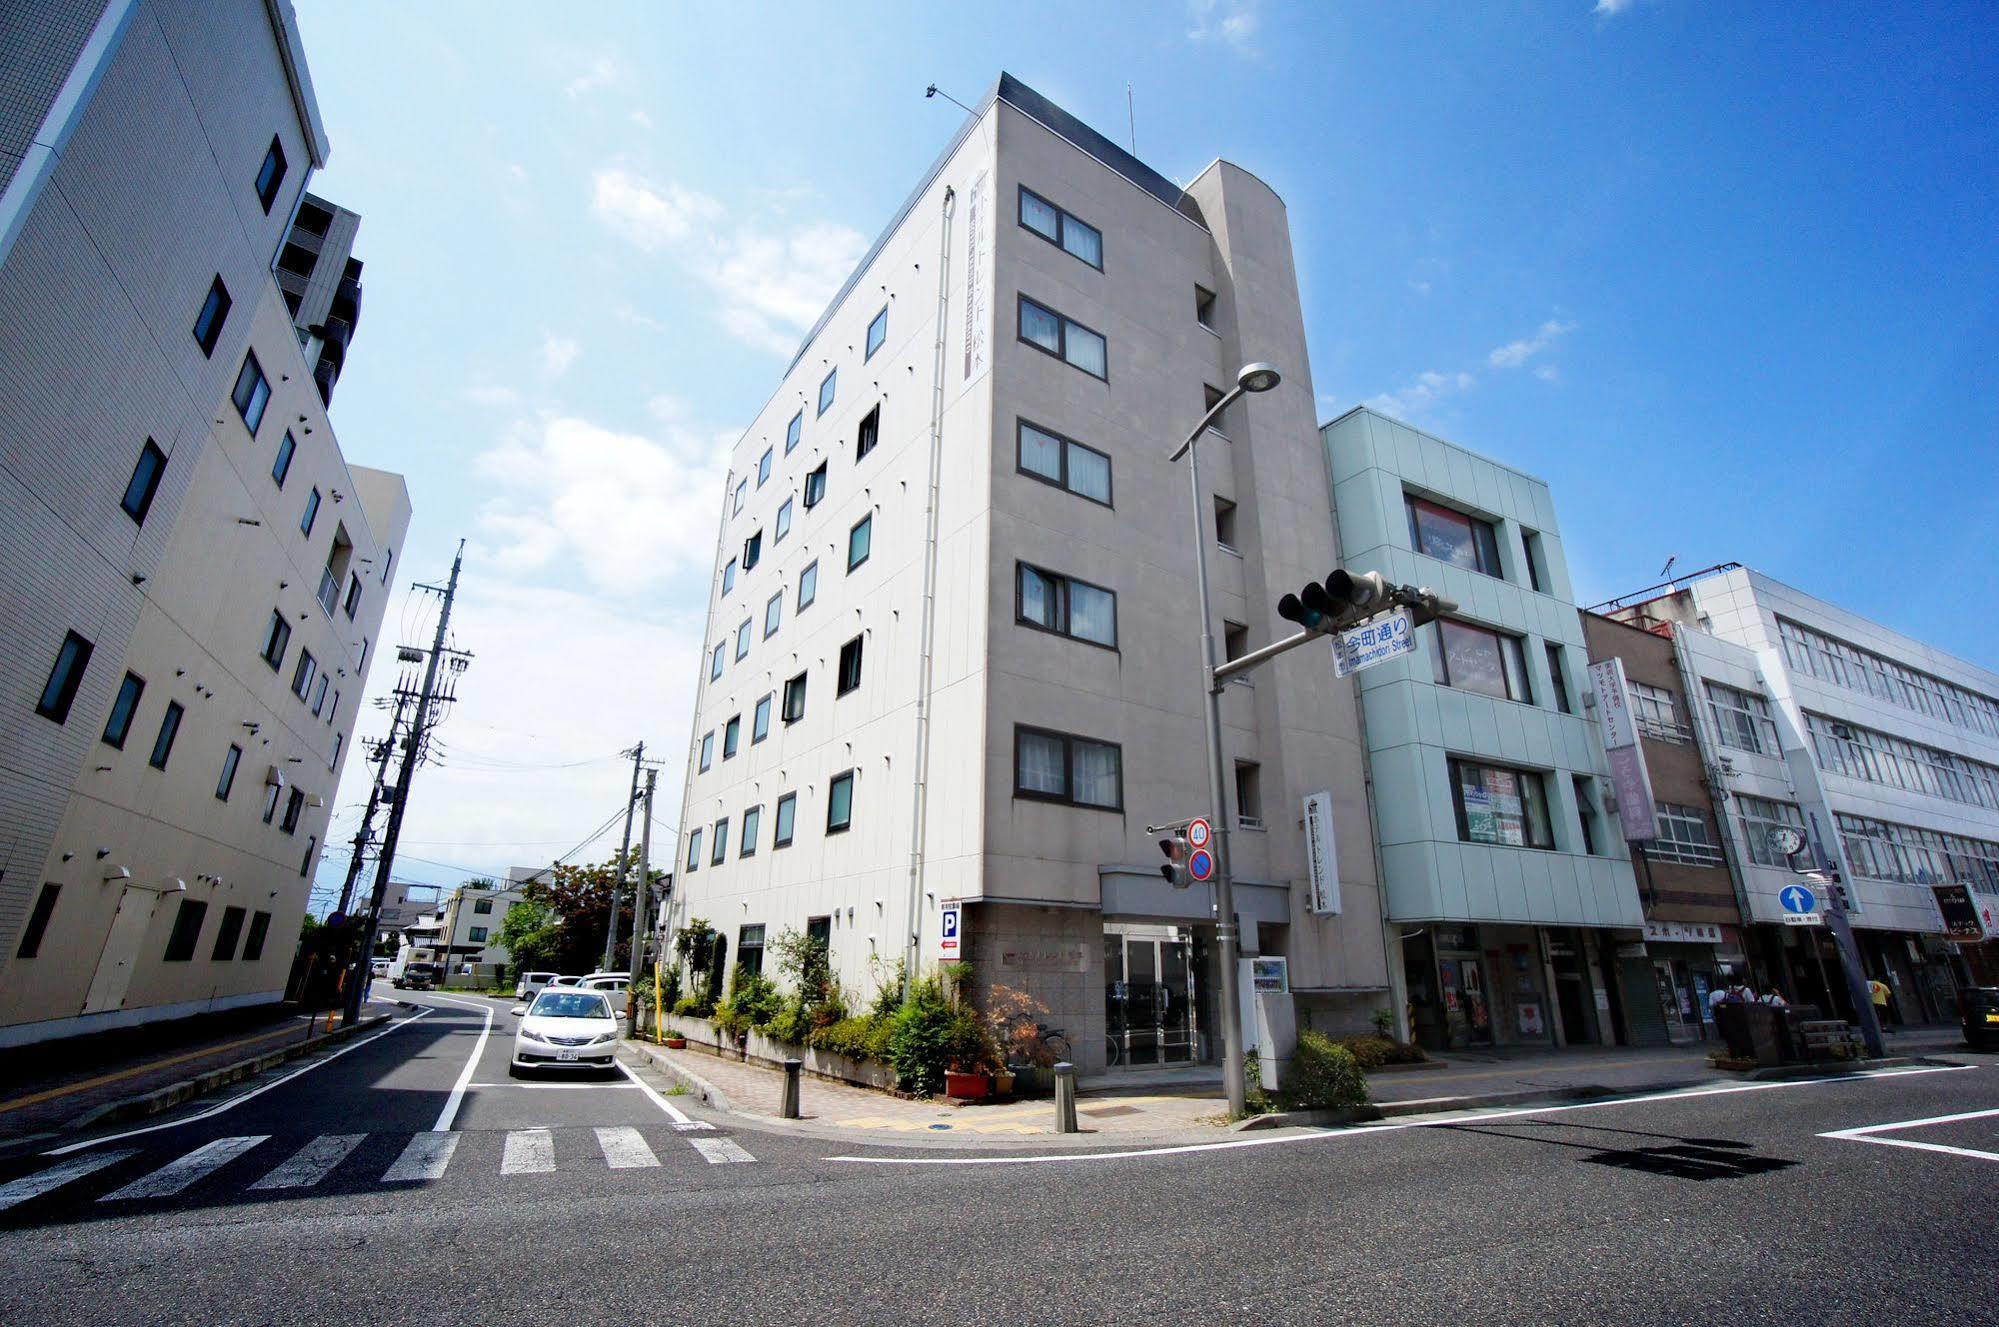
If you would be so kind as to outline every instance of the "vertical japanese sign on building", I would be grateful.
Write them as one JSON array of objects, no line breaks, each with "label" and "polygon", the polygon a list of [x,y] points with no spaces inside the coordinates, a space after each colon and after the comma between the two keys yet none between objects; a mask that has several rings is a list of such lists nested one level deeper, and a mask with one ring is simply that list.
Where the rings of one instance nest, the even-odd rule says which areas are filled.
[{"label": "vertical japanese sign on building", "polygon": [[982,377],[989,367],[994,269],[991,171],[982,168],[964,193],[962,218],[965,241],[963,253],[964,267],[962,290],[962,351],[961,392]]},{"label": "vertical japanese sign on building", "polygon": [[1311,909],[1317,915],[1339,915],[1342,907],[1341,891],[1338,870],[1332,799],[1328,790],[1308,794],[1303,803],[1305,850],[1309,873]]},{"label": "vertical japanese sign on building", "polygon": [[1656,806],[1631,704],[1622,660],[1614,658],[1591,664],[1589,670],[1616,795],[1620,827],[1627,842],[1657,839]]}]

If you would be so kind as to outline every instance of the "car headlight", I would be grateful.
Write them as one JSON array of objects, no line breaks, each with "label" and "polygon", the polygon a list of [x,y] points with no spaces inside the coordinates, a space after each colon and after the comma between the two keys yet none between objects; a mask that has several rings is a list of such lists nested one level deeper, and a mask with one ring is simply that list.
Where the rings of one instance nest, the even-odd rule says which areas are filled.
[{"label": "car headlight", "polygon": [[531,1041],[542,1044],[548,1044],[545,1037],[530,1028],[524,1027],[520,1029],[519,1035],[525,1040]]},{"label": "car headlight", "polygon": [[601,1044],[617,1040],[617,1035],[616,1030],[600,1034],[593,1038],[590,1044]]}]

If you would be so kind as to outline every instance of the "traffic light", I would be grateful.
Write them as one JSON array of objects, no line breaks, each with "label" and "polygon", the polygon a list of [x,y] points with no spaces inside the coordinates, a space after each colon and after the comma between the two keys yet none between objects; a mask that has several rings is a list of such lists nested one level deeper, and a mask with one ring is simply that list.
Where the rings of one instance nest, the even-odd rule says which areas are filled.
[{"label": "traffic light", "polygon": [[1443,597],[1428,587],[1420,587],[1409,597],[1408,602],[1412,626],[1420,627],[1457,610],[1456,602]]},{"label": "traffic light", "polygon": [[1183,833],[1176,830],[1171,837],[1162,838],[1158,841],[1161,850],[1167,860],[1160,867],[1162,878],[1175,888],[1189,888],[1193,882],[1187,866],[1190,853],[1189,844]]},{"label": "traffic light", "polygon": [[1357,575],[1335,568],[1323,582],[1308,583],[1299,594],[1284,594],[1277,606],[1279,615],[1310,630],[1330,632],[1358,619],[1380,611],[1389,605],[1391,587],[1379,573],[1369,572]]}]

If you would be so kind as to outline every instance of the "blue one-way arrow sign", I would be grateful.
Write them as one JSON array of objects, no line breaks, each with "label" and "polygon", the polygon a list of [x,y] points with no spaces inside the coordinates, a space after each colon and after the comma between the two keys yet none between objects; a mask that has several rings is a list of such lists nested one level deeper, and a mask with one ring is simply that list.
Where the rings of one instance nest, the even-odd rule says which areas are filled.
[{"label": "blue one-way arrow sign", "polygon": [[1799,884],[1794,883],[1780,891],[1780,903],[1786,912],[1797,914],[1808,914],[1818,911],[1818,901],[1813,891]]}]

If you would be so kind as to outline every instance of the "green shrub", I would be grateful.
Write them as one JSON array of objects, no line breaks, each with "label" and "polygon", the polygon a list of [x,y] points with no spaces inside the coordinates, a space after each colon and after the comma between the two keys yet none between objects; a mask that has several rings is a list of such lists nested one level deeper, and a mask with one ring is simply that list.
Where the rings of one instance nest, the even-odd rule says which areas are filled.
[{"label": "green shrub", "polygon": [[688,994],[677,999],[672,1006],[672,1013],[679,1016],[689,1016],[706,1019],[713,1011],[713,1005],[706,1003],[698,994]]},{"label": "green shrub", "polygon": [[728,998],[714,1007],[710,1020],[719,1031],[739,1037],[751,1029],[762,1031],[770,1027],[783,1011],[784,999],[775,984],[758,972],[738,963],[733,975]]},{"label": "green shrub", "polygon": [[1300,1033],[1285,1094],[1290,1105],[1301,1109],[1358,1107],[1368,1101],[1368,1092],[1363,1072],[1353,1052],[1317,1032],[1308,1030]]},{"label": "green shrub", "polygon": [[1420,1047],[1410,1043],[1401,1043],[1385,1037],[1368,1034],[1358,1034],[1337,1039],[1336,1043],[1350,1052],[1363,1070],[1374,1070],[1388,1064],[1414,1063],[1424,1061],[1427,1057]]},{"label": "green shrub", "polygon": [[781,1042],[797,1045],[805,1045],[813,1028],[810,1011],[802,995],[794,995],[787,1000],[778,1014],[770,1023],[767,1030],[770,1036]]},{"label": "green shrub", "polygon": [[888,1062],[890,1042],[894,1031],[893,1018],[878,1018],[871,1014],[844,1018],[813,1030],[806,1039],[808,1045],[858,1061]]}]

